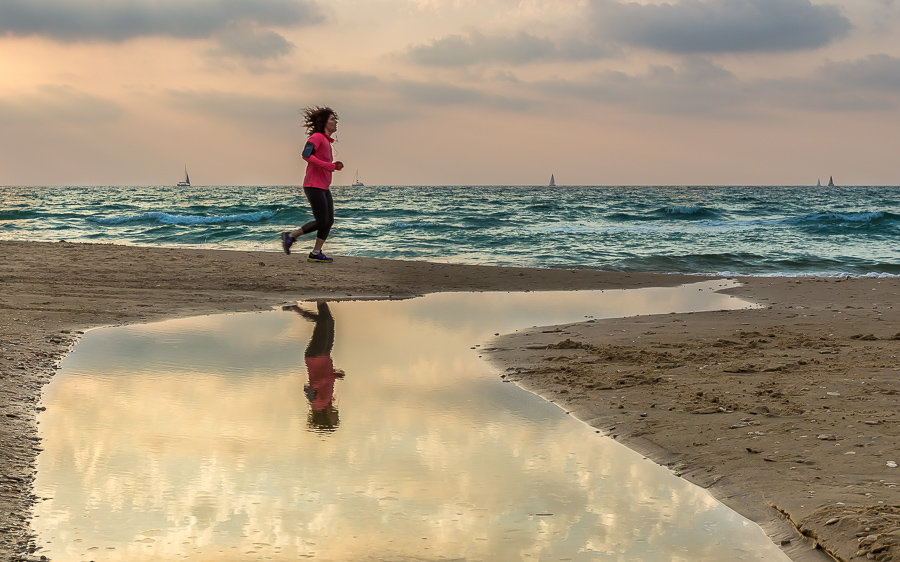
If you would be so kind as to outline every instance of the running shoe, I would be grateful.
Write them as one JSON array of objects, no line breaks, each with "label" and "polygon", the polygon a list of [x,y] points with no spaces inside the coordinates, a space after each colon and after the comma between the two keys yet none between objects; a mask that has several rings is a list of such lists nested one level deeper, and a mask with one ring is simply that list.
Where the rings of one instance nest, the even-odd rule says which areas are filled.
[{"label": "running shoe", "polygon": [[281,236],[282,238],[283,249],[286,254],[290,255],[290,249],[295,240],[290,234],[289,232],[282,232]]},{"label": "running shoe", "polygon": [[334,262],[332,258],[326,256],[323,252],[319,251],[312,251],[308,256],[307,262],[328,263]]}]

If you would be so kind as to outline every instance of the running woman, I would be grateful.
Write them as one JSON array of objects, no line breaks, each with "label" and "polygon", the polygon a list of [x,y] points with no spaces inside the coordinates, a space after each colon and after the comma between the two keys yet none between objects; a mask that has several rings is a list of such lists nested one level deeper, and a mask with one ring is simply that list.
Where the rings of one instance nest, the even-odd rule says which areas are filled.
[{"label": "running woman", "polygon": [[330,187],[333,171],[341,171],[344,166],[341,161],[333,162],[331,145],[335,140],[331,137],[337,129],[338,115],[329,107],[313,107],[304,109],[304,124],[310,136],[302,150],[302,157],[307,163],[303,189],[313,212],[314,219],[292,232],[282,232],[282,242],[285,253],[290,254],[290,248],[298,237],[313,231],[317,232],[314,248],[308,255],[307,262],[330,263],[334,260],[322,253],[322,247],[326,240],[334,221],[334,206]]},{"label": "running woman", "polygon": [[339,426],[339,414],[334,402],[334,388],[336,379],[343,379],[345,375],[344,370],[333,367],[332,353],[335,337],[335,322],[326,301],[317,300],[317,313],[310,312],[296,305],[284,306],[283,310],[294,310],[306,319],[316,323],[304,355],[309,381],[304,387],[304,391],[310,403],[311,408],[308,420],[309,427],[314,430],[334,431]]}]

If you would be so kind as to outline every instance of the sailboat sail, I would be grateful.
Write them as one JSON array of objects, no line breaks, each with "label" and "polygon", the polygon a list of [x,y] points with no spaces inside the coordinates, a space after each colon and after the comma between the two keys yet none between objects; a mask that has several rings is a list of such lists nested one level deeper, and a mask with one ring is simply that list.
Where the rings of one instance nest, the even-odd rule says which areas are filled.
[{"label": "sailboat sail", "polygon": [[555,185],[555,179],[553,174],[551,174],[551,176],[549,184],[550,187],[554,187]]},{"label": "sailboat sail", "polygon": [[833,176],[830,176],[828,186],[830,187],[834,187]]},{"label": "sailboat sail", "polygon": [[184,180],[177,183],[177,186],[182,187],[191,186],[190,179],[185,165],[185,178]]}]

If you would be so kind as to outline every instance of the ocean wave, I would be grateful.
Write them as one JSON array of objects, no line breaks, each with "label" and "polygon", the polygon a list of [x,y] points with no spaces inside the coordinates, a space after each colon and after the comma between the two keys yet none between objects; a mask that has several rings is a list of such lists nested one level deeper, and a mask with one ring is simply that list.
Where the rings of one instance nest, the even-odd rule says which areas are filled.
[{"label": "ocean wave", "polygon": [[526,229],[531,230],[538,231],[542,233],[556,234],[560,233],[573,234],[583,234],[596,233],[601,231],[604,229],[581,225],[547,225],[549,226],[531,227]]},{"label": "ocean wave", "polygon": [[616,212],[605,215],[605,218],[612,222],[629,222],[642,221],[657,220],[656,218],[643,215],[637,215],[632,213],[622,212]]},{"label": "ocean wave", "polygon": [[447,225],[444,225],[436,222],[422,221],[407,222],[401,221],[389,221],[389,226],[402,229],[429,228],[443,227]]},{"label": "ocean wave", "polygon": [[118,217],[88,217],[89,221],[108,226],[137,223],[175,225],[201,225],[235,223],[250,223],[261,222],[274,216],[276,212],[270,211],[259,211],[229,215],[211,215],[207,216],[197,215],[175,215],[163,212],[149,212],[134,216]]},{"label": "ocean wave", "polygon": [[29,209],[9,209],[7,210],[0,210],[0,220],[5,221],[29,219],[36,218],[41,216],[40,212]]},{"label": "ocean wave", "polygon": [[818,256],[810,254],[797,254],[799,255],[788,256],[766,260],[766,264],[775,266],[775,270],[782,271],[829,273],[840,272],[846,272],[859,273],[876,271],[887,273],[900,273],[900,264],[886,262],[878,259],[870,259],[848,256],[842,256],[838,255],[831,257]]},{"label": "ocean wave", "polygon": [[[348,189],[336,194],[336,235],[330,245],[336,254],[402,255],[408,258],[523,266],[582,268],[708,274],[727,272],[751,276],[774,275],[851,276],[900,274],[900,187],[818,190],[793,187],[768,188],[603,187],[546,189],[463,186],[453,187],[409,187]],[[93,241],[178,247],[211,247],[280,251],[278,232],[296,228],[314,218],[301,192],[283,187],[221,187],[199,193],[145,186],[96,188],[5,188],[0,213],[0,239]]]},{"label": "ocean wave", "polygon": [[676,272],[707,272],[725,270],[745,271],[758,268],[765,263],[765,257],[757,254],[742,252],[734,253],[705,253],[674,255],[658,255],[637,256],[623,260],[617,265],[628,271]]},{"label": "ocean wave", "polygon": [[614,265],[628,271],[639,271],[743,275],[750,276],[789,275],[830,276],[851,275],[858,276],[869,275],[889,277],[900,274],[900,264],[887,261],[846,257],[829,258],[811,255],[782,256],[778,257],[747,252],[722,252],[666,255],[662,254],[628,257],[619,261]]},{"label": "ocean wave", "polygon": [[[422,215],[422,210],[418,209],[394,207],[392,208],[371,208],[364,205],[353,205],[336,203],[336,212],[343,216],[352,217],[364,217],[367,219],[396,218],[417,217]],[[308,212],[308,207],[300,207],[301,212]]]},{"label": "ocean wave", "polygon": [[861,273],[840,272],[822,273],[808,273],[786,272],[762,273],[750,274],[731,271],[720,271],[713,273],[703,273],[695,275],[719,277],[748,277],[771,278],[832,278],[836,279],[851,278],[874,278],[879,279],[896,278],[900,277],[900,273],[875,272]]},{"label": "ocean wave", "polygon": [[840,212],[829,211],[809,214],[802,216],[785,219],[785,223],[817,227],[837,227],[859,228],[885,226],[900,223],[900,215],[888,212],[878,211]]},{"label": "ocean wave", "polygon": [[684,220],[689,221],[695,221],[715,219],[719,219],[726,215],[722,210],[697,205],[689,206],[678,206],[672,205],[659,208],[644,214],[640,214],[625,212],[608,213],[605,218],[613,222],[639,222],[669,220],[680,221]]},{"label": "ocean wave", "polygon": [[686,206],[682,206],[670,205],[654,212],[654,214],[668,218],[691,220],[718,218],[722,216],[722,212],[719,210],[698,205]]},{"label": "ocean wave", "polygon": [[84,220],[85,214],[68,210],[56,212],[39,209],[8,209],[6,210],[0,210],[0,220],[5,221],[40,219],[47,222],[77,220]]},{"label": "ocean wave", "polygon": [[545,211],[554,211],[563,208],[559,202],[555,201],[548,201],[544,202],[539,202],[527,204],[525,207],[525,210],[530,211],[540,212]]}]

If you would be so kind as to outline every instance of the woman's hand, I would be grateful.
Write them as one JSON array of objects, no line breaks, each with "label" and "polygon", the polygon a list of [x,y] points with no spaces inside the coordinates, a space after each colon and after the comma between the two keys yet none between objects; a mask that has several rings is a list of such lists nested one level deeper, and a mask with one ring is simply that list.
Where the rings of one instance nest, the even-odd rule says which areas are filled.
[{"label": "woman's hand", "polygon": [[336,162],[335,163],[335,170],[339,171],[343,169],[344,165],[342,161],[338,161]]}]

